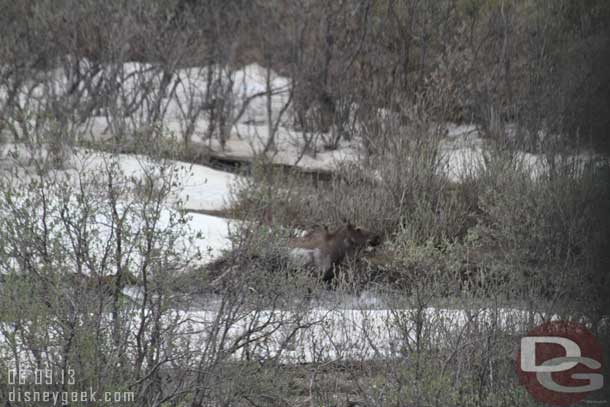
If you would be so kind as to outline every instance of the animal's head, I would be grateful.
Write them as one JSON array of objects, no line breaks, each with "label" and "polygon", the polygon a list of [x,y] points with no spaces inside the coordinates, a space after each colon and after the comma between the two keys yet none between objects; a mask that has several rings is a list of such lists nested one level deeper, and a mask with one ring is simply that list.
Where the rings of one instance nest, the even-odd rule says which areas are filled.
[{"label": "animal's head", "polygon": [[381,237],[378,235],[364,228],[359,226],[355,226],[348,222],[347,221],[344,227],[345,233],[345,237],[350,246],[354,248],[369,247],[373,247],[379,245],[381,242]]}]

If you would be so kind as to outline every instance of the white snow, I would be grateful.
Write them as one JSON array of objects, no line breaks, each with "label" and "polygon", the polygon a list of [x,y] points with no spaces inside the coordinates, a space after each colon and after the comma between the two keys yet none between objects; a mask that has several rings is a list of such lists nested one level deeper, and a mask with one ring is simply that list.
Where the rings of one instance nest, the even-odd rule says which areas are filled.
[{"label": "white snow", "polygon": [[[180,200],[184,209],[193,211],[202,210],[220,210],[226,207],[230,199],[231,189],[239,177],[233,174],[216,170],[206,166],[168,160],[161,162],[155,161],[143,155],[127,154],[112,154],[80,148],[76,148],[68,153],[65,168],[54,171],[55,174],[69,174],[74,182],[78,182],[79,175],[97,174],[101,176],[106,173],[105,167],[111,164],[117,165],[125,176],[143,180],[147,177],[159,177],[161,169],[166,168],[166,176],[170,176],[177,183],[175,192],[172,197],[173,204]],[[34,153],[20,144],[5,144],[0,146],[0,176],[4,171],[5,177],[11,170],[26,168],[31,165],[30,161],[34,158],[44,160],[47,155],[46,149],[37,149]],[[22,173],[14,181],[25,182],[32,177]]]},{"label": "white snow", "polygon": [[[531,327],[546,321],[559,319],[558,315],[546,315],[542,313],[510,308],[453,309],[445,308],[403,309],[323,308],[315,307],[299,310],[242,310],[231,315],[220,315],[215,311],[169,311],[165,323],[174,323],[178,328],[172,340],[180,340],[183,347],[190,349],[206,349],[216,326],[221,325],[227,331],[222,342],[213,341],[219,349],[228,350],[241,339],[248,338],[249,345],[230,351],[228,355],[231,359],[241,359],[247,356],[260,360],[275,358],[284,364],[307,363],[320,363],[334,361],[380,360],[407,357],[417,340],[417,321],[422,320],[420,336],[423,347],[458,349],[464,346],[472,334],[485,336],[485,331],[495,327],[516,340]],[[0,354],[8,353],[7,338],[0,336]],[[137,325],[139,318],[136,312],[133,316],[133,326]],[[11,332],[8,325],[2,332]]]},{"label": "white snow", "polygon": [[484,156],[484,150],[480,147],[460,147],[455,149],[441,149],[440,164],[439,172],[448,177],[451,181],[456,182],[471,177],[477,177],[485,167]]},{"label": "white snow", "polygon": [[227,219],[206,215],[193,213],[189,215],[190,219],[188,222],[189,229],[195,233],[199,233],[201,237],[195,238],[195,245],[201,250],[202,260],[203,264],[212,261],[221,255],[223,251],[231,248],[231,242],[229,239],[231,225],[231,221]]},{"label": "white snow", "polygon": [[[224,90],[232,124],[229,137],[223,150],[216,138],[209,140],[206,135],[209,123],[208,113],[204,108],[195,121],[191,144],[193,148],[212,148],[216,155],[249,159],[262,153],[267,143],[269,118],[274,123],[280,121],[275,138],[275,148],[266,154],[273,162],[298,166],[311,169],[331,169],[336,160],[354,159],[354,147],[344,144],[336,151],[324,151],[322,138],[317,136],[312,145],[319,152],[316,156],[306,155],[299,161],[298,157],[304,144],[302,132],[291,130],[290,109],[279,119],[279,114],[289,102],[289,88],[291,80],[256,64],[252,64],[233,70],[218,66],[180,69],[173,72],[168,89],[174,90],[170,95],[158,95],[156,90],[143,99],[140,85],[145,81],[160,85],[163,74],[161,68],[148,64],[131,62],[120,65],[100,65],[101,70],[93,79],[93,83],[104,77],[120,82],[118,94],[114,99],[120,109],[131,103],[139,107],[128,117],[122,118],[95,111],[80,127],[74,129],[78,137],[97,140],[108,140],[114,137],[127,137],[133,131],[150,126],[150,119],[146,113],[154,107],[155,99],[159,96],[161,111],[165,113],[163,123],[158,123],[165,137],[180,141],[190,119],[189,112],[200,109],[206,98],[208,75],[212,74],[213,84],[211,88]],[[61,68],[40,77],[39,81],[25,84],[17,94],[21,108],[32,113],[43,112],[45,105],[43,98],[49,88],[54,90],[48,94],[55,98],[65,95],[71,86],[71,80]],[[34,129],[34,119],[18,122],[12,117],[7,117],[7,124],[14,127],[19,135],[23,136],[21,125]],[[80,66],[84,72],[93,63],[83,59]],[[81,104],[90,97],[83,86]],[[270,96],[272,118],[268,117],[267,100]],[[6,96],[6,89],[0,89],[0,103]],[[51,121],[45,126],[54,126]],[[235,117],[242,111],[242,116]]]},{"label": "white snow", "polygon": [[169,161],[162,163],[156,162],[145,156],[130,154],[117,154],[113,155],[106,153],[95,152],[84,150],[78,150],[71,161],[71,167],[79,171],[94,171],[105,163],[116,162],[126,176],[142,179],[149,174],[158,172],[162,166],[169,166],[173,172],[172,176],[179,185],[173,199],[182,201],[184,209],[196,211],[201,210],[219,210],[224,208],[229,200],[231,187],[236,181],[238,177],[233,174],[213,169],[205,166],[176,161]]},{"label": "white snow", "polygon": [[[289,103],[290,79],[257,64],[246,65],[238,69],[216,66],[193,67],[175,70],[169,78],[168,94],[160,94],[155,85],[150,95],[142,94],[142,82],[149,82],[159,86],[165,73],[159,65],[131,62],[122,64],[104,64],[97,66],[100,70],[91,80],[93,85],[102,79],[117,81],[118,93],[113,99],[121,108],[131,103],[137,106],[129,117],[114,117],[111,112],[97,111],[83,124],[75,129],[77,137],[92,138],[97,140],[115,137],[128,137],[130,133],[151,126],[151,119],[146,113],[154,108],[158,99],[163,114],[163,122],[155,122],[165,137],[180,141],[187,127],[191,111],[198,111],[191,141],[191,149],[209,148],[217,156],[245,160],[260,155],[267,145],[269,134],[267,101],[270,97],[272,122],[277,122],[280,111]],[[360,154],[359,141],[341,142],[337,150],[325,151],[323,139],[331,136],[324,133],[318,134],[311,145],[317,153],[303,154],[304,134],[293,129],[290,107],[279,121],[273,147],[265,153],[272,162],[312,169],[332,170],[341,161],[357,160]],[[481,169],[486,142],[481,138],[479,128],[473,124],[446,123],[446,137],[441,146],[444,163],[443,172],[455,181],[477,174]],[[45,94],[55,98],[65,97],[74,82],[71,72],[57,69],[40,73],[39,78],[24,83],[17,93],[20,108],[33,114],[46,108]],[[216,137],[208,139],[209,112],[203,105],[209,97],[208,90],[224,98],[230,126],[226,144],[222,147]],[[549,171],[542,157],[519,153],[517,159],[527,164],[535,178]],[[400,131],[399,117],[396,113],[380,107],[379,116],[387,126],[387,131]],[[7,127],[14,126],[22,136],[21,125],[34,129],[33,120],[18,122],[10,116],[5,119]],[[83,59],[78,61],[83,74],[94,66],[93,62]],[[208,208],[207,198],[197,197],[198,203],[193,203],[193,209]],[[88,88],[80,84],[77,94],[82,94],[82,104],[90,97]],[[506,138],[513,138],[517,127],[510,123],[505,126]],[[0,106],[8,91],[0,86]],[[53,122],[49,121],[42,128],[52,128]],[[540,131],[539,139],[547,137],[546,132]],[[211,180],[209,190],[215,188]]]},{"label": "white snow", "polygon": [[[159,221],[159,228],[164,229],[170,225],[170,219],[177,214],[174,208],[178,200],[183,201],[182,209],[191,210],[218,210],[224,208],[229,198],[231,184],[236,180],[236,176],[203,166],[176,162],[159,163],[143,156],[123,154],[114,155],[77,148],[68,158],[66,168],[52,171],[49,176],[49,180],[62,179],[69,180],[75,193],[92,178],[103,185],[107,182],[108,172],[107,167],[117,165],[124,177],[119,181],[132,180],[126,185],[132,188],[147,177],[154,179],[162,175],[172,180],[176,190],[164,204]],[[191,250],[199,249],[202,255],[201,262],[205,263],[211,261],[221,254],[223,250],[230,248],[229,231],[231,220],[195,213],[187,215],[186,235],[181,237],[185,256],[195,253]],[[97,234],[91,243],[96,256],[101,259],[106,244],[112,234],[110,227],[112,223],[109,213],[96,213],[94,217],[89,219],[90,227],[96,230]],[[19,189],[24,189],[33,177],[31,173],[21,172],[14,174],[9,170],[16,161],[5,151],[0,156],[0,168],[5,168],[0,173],[6,182],[10,182]],[[69,238],[62,226],[62,222],[52,222],[54,229],[50,231],[69,247]],[[26,169],[29,158],[27,150],[18,145],[9,149],[19,154],[20,158],[15,159]],[[50,197],[49,205],[51,216],[58,216],[63,197]],[[139,209],[132,207],[137,201],[130,200],[130,202],[120,202],[122,206],[129,205],[134,213],[130,215],[131,222],[142,222],[137,214]],[[189,249],[186,239],[188,235],[199,235],[194,241],[195,247]],[[74,205],[74,212],[78,214],[77,206],[72,196],[69,205]],[[105,197],[89,196],[96,203]],[[107,212],[108,208],[101,204],[100,208]],[[132,227],[136,229],[141,225],[134,223]],[[36,153],[45,156],[45,150]],[[4,145],[5,150],[12,146]],[[41,221],[41,215],[36,220]],[[88,188],[89,193],[94,193]]]}]

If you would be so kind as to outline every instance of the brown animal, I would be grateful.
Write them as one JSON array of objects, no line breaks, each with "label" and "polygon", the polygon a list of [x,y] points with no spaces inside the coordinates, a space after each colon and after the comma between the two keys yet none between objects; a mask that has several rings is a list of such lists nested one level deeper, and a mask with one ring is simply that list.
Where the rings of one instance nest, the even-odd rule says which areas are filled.
[{"label": "brown animal", "polygon": [[323,281],[330,281],[334,275],[334,267],[341,262],[344,258],[352,255],[359,250],[364,248],[377,246],[381,241],[380,236],[369,231],[346,222],[347,223],[333,232],[329,232],[327,226],[322,230],[313,231],[300,238],[289,239],[288,246],[291,250],[291,255],[298,265],[303,266],[314,266],[322,275]]}]

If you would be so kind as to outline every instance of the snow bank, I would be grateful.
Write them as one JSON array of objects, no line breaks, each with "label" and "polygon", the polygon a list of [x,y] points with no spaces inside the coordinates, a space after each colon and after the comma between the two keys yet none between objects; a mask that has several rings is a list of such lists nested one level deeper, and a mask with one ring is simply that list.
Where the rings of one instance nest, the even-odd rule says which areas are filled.
[{"label": "snow bank", "polygon": [[106,163],[112,162],[117,163],[121,170],[126,176],[142,179],[152,173],[158,172],[162,165],[170,167],[173,172],[171,176],[178,183],[176,192],[173,197],[174,202],[178,200],[182,202],[184,209],[196,211],[201,210],[222,210],[229,201],[231,186],[237,181],[238,176],[204,166],[175,161],[168,161],[164,163],[158,163],[145,156],[130,154],[118,154],[114,155],[80,149],[71,159],[70,167],[80,172],[95,171]]},{"label": "snow bank", "polygon": [[231,248],[231,243],[229,236],[232,221],[225,218],[221,218],[202,214],[189,214],[188,228],[192,231],[200,236],[196,238],[194,242],[196,246],[200,250],[202,257],[201,265],[217,259],[223,252]]},{"label": "snow bank", "polygon": [[[127,137],[133,131],[148,127],[151,121],[149,112],[159,109],[164,120],[159,124],[165,137],[179,141],[190,124],[194,110],[199,112],[193,126],[192,145],[196,148],[203,146],[213,149],[216,154],[250,159],[262,152],[267,144],[269,114],[267,104],[270,97],[271,122],[280,121],[275,138],[275,149],[268,154],[269,158],[276,163],[301,166],[310,169],[331,169],[334,161],[352,157],[351,147],[341,146],[339,151],[328,152],[323,149],[323,140],[319,137],[310,144],[321,154],[299,158],[304,141],[302,132],[292,130],[289,114],[290,91],[291,80],[256,64],[251,64],[235,70],[217,66],[177,69],[167,78],[160,66],[142,63],[130,62],[122,64],[108,64],[96,65],[97,72],[91,77],[91,89],[101,82],[116,82],[111,88],[116,90],[117,94],[112,96],[119,110],[129,107],[130,117],[115,117],[102,109],[94,111],[85,123],[74,129],[77,137],[96,140],[108,140],[114,137]],[[23,110],[36,115],[39,111],[45,119],[49,115],[44,112],[48,104],[45,98],[64,99],[69,101],[78,95],[79,99],[74,102],[83,105],[91,96],[88,87],[81,84],[75,87],[75,80],[61,68],[40,74],[39,78],[24,84],[17,92],[16,99]],[[213,99],[222,99],[227,110],[234,121],[226,145],[221,146],[216,139],[208,139],[209,111],[206,105],[211,99],[207,92],[214,92]],[[83,58],[78,65],[83,73],[90,71],[95,64]],[[9,116],[6,121],[15,128],[19,135],[23,135],[19,123]],[[143,83],[152,84],[149,95],[142,94]],[[164,80],[169,81],[166,86],[170,93],[160,93],[159,89]],[[23,122],[34,130],[34,119]],[[6,92],[0,88],[0,99],[6,98]],[[48,126],[52,127],[53,123],[49,121]]]},{"label": "snow bank", "polygon": [[[179,141],[187,128],[193,125],[192,148],[208,148],[219,157],[249,160],[266,150],[267,157],[273,162],[314,170],[333,170],[339,162],[359,159],[360,141],[342,142],[337,150],[325,151],[323,138],[330,138],[330,134],[321,133],[310,144],[318,153],[302,155],[305,133],[294,130],[289,108],[279,122],[273,148],[267,149],[269,113],[267,103],[269,98],[272,122],[276,123],[280,114],[289,103],[291,79],[254,63],[235,69],[215,65],[174,70],[170,75],[157,65],[136,62],[97,65],[83,58],[77,62],[82,75],[60,69],[40,73],[38,78],[23,84],[15,96],[22,110],[35,114],[38,110],[48,117],[44,112],[48,105],[45,96],[70,104],[75,94],[81,97],[73,103],[84,104],[92,96],[88,93],[103,81],[114,83],[117,94],[112,97],[120,109],[130,105],[130,117],[114,117],[102,108],[94,111],[86,123],[76,129],[77,136],[99,140],[113,137],[109,129],[119,132],[114,137],[127,136],[133,131],[148,127],[152,119],[146,112],[160,110],[163,120],[159,125],[164,136]],[[440,149],[444,159],[442,171],[455,181],[481,173],[485,144],[476,125],[446,123],[447,136]],[[222,146],[216,138],[208,138],[210,91],[216,100],[222,100],[231,125],[226,143]],[[534,179],[548,172],[548,167],[542,157],[523,153],[517,158],[531,167]],[[394,112],[380,108],[379,115],[388,131],[400,129],[400,117]],[[86,73],[92,74],[90,87],[75,82]],[[510,123],[506,127],[506,138],[515,138],[516,127]],[[149,95],[142,95],[143,83],[152,84]],[[192,209],[209,209],[207,201],[202,204],[194,203]],[[18,128],[20,124],[7,116],[7,123]],[[7,97],[6,90],[0,87],[0,100]],[[159,87],[166,82],[168,91],[161,93]],[[194,123],[190,123],[193,111],[199,112]],[[538,138],[555,137],[541,131]],[[48,125],[51,130],[54,124],[50,121]]]},{"label": "snow bank", "polygon": [[[184,209],[193,211],[204,210],[222,210],[229,202],[232,185],[239,179],[237,175],[217,170],[204,166],[169,160],[161,163],[142,155],[128,154],[112,154],[80,148],[76,148],[69,152],[66,160],[65,167],[51,171],[52,176],[69,176],[76,186],[81,176],[88,177],[91,173],[100,176],[106,173],[105,168],[110,165],[117,165],[121,172],[127,177],[137,179],[141,181],[148,177],[158,177],[163,167],[172,172],[164,175],[171,177],[176,183],[176,190],[171,199],[173,204],[180,200]],[[12,178],[14,182],[27,183],[32,177],[32,173],[26,174],[23,170],[33,170],[31,164],[34,159],[44,161],[49,153],[44,149],[38,149],[34,152],[21,144],[5,144],[0,146],[0,174]],[[18,174],[12,174],[16,169]]]},{"label": "snow bank", "polygon": [[[419,337],[426,349],[459,349],[465,346],[472,335],[485,335],[487,331],[496,327],[516,340],[531,327],[547,320],[555,320],[559,317],[509,308],[472,310],[428,308],[422,310],[408,309],[338,309],[314,307],[308,310],[297,311],[283,310],[260,310],[233,314],[221,315],[214,311],[172,311],[167,314],[165,323],[171,323],[178,327],[172,335],[171,341],[179,341],[184,349],[206,349],[210,340],[219,348],[214,351],[226,351],[236,344],[248,342],[247,346],[239,347],[229,352],[230,358],[237,360],[247,357],[261,360],[273,358],[285,364],[320,363],[335,361],[358,361],[391,359],[407,357]],[[220,325],[224,338],[222,342],[213,341],[212,335]],[[0,336],[0,354],[7,352],[7,339]],[[139,319],[138,313],[134,313],[132,325],[137,326]],[[421,318],[421,332],[417,333],[417,321]],[[10,326],[5,330],[0,332],[11,332]]]},{"label": "snow bank", "polygon": [[[115,155],[78,149],[67,159],[66,168],[53,171],[49,174],[49,182],[60,180],[68,181],[72,186],[74,192],[80,191],[82,185],[87,185],[88,180],[93,179],[101,186],[105,185],[109,166],[117,166],[123,176],[114,182],[129,180],[126,184],[126,188],[134,188],[147,177],[154,179],[162,175],[170,178],[177,189],[161,210],[157,230],[167,230],[179,215],[173,207],[179,199],[184,202],[183,209],[192,210],[222,210],[228,199],[231,184],[237,179],[234,175],[214,170],[203,166],[172,162],[162,165],[143,156],[123,154]],[[177,243],[185,258],[190,257],[198,250],[202,253],[201,263],[206,263],[213,260],[230,247],[229,232],[231,220],[195,213],[187,215],[187,222]],[[98,196],[89,185],[85,190],[97,210],[87,218],[89,231],[93,231],[90,247],[95,258],[102,258],[113,235],[113,221],[109,206],[104,202],[107,198],[103,195]],[[79,217],[83,215],[75,197],[62,192],[56,195],[49,191],[46,214],[52,218],[47,220],[50,239],[57,239],[67,248],[71,248],[71,236],[60,216],[63,206],[67,205],[68,214]],[[139,208],[137,200],[129,198],[127,202],[120,202],[118,206],[119,212],[127,214],[126,221],[130,223],[133,233],[143,227],[143,210]],[[5,182],[12,182],[17,191],[27,186],[33,175],[22,172],[15,174],[5,170]],[[134,248],[131,261],[138,265],[139,253],[135,248],[139,242],[133,241]],[[18,147],[12,151],[19,151],[27,162],[26,151]],[[34,220],[42,223],[42,211]],[[189,235],[195,237],[192,246],[188,240]],[[9,160],[3,160],[4,167],[8,167]],[[38,225],[37,229],[41,230],[42,225]],[[25,200],[29,196],[26,191]]]},{"label": "snow bank", "polygon": [[[483,333],[495,326],[507,334],[517,336],[523,334],[531,325],[543,322],[545,316],[539,313],[532,313],[517,309],[484,309],[472,310],[427,308],[420,311],[413,309],[348,309],[315,308],[298,314],[291,311],[256,311],[245,315],[229,328],[228,340],[246,335],[247,331],[263,327],[256,335],[261,340],[254,340],[251,345],[234,354],[234,358],[240,359],[247,350],[250,357],[267,358],[277,358],[284,363],[317,363],[333,361],[350,361],[399,358],[407,356],[416,340],[416,321],[421,317],[423,322],[420,338],[425,342],[425,347],[446,348],[465,340],[474,333]],[[217,316],[214,312],[188,312],[188,319],[194,322],[194,331],[201,331],[202,335],[189,338],[196,343],[203,344],[207,341],[206,331]],[[558,316],[551,316],[554,321]]]}]

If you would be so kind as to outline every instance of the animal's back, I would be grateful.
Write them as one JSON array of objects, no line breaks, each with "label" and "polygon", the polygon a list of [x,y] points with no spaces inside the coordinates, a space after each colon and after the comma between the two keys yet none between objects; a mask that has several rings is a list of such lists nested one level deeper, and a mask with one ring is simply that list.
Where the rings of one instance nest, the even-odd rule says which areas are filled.
[{"label": "animal's back", "polygon": [[308,232],[305,236],[301,237],[292,238],[288,240],[288,247],[294,249],[298,248],[305,249],[321,249],[325,244],[327,237],[328,232],[325,230],[313,230],[315,231]]}]

